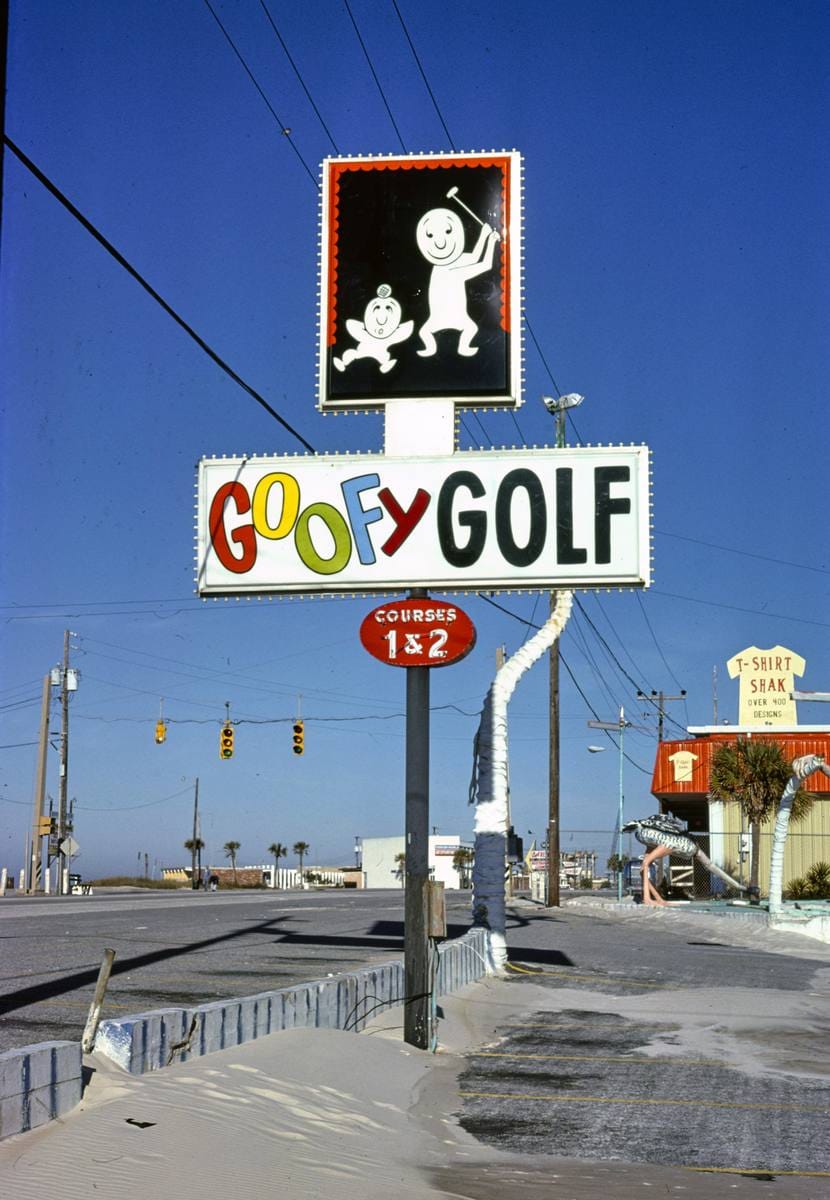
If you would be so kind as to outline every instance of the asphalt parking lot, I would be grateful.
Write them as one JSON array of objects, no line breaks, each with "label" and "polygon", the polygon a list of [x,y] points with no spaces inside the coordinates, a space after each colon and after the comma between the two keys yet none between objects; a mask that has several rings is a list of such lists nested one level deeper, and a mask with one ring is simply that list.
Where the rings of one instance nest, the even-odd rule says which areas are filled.
[{"label": "asphalt parking lot", "polygon": [[[648,914],[632,914],[624,919],[563,909],[548,921],[532,918],[533,937],[519,923],[511,973],[519,997],[526,988],[529,1003],[519,1018],[499,1026],[492,1042],[469,1055],[459,1083],[461,1125],[479,1141],[505,1152],[666,1165],[719,1174],[739,1173],[766,1182],[798,1177],[814,1180],[815,1196],[830,1197],[830,1064],[826,1048],[830,1017],[830,955],[805,939],[786,955],[771,946],[769,933],[759,936],[733,923],[676,919],[651,920]],[[627,959],[636,969],[626,973],[617,968]]]}]

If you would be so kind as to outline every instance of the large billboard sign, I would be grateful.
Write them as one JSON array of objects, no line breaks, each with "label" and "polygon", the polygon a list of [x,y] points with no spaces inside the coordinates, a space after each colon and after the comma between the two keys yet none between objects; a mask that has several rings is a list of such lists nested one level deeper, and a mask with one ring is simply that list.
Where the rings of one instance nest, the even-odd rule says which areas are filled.
[{"label": "large billboard sign", "polygon": [[260,594],[371,593],[417,588],[457,591],[648,586],[650,580],[649,461],[646,447],[610,447],[462,452],[407,460],[376,455],[265,457],[206,459],[199,464],[197,519],[197,589],[202,596]]},{"label": "large billboard sign", "polygon": [[364,409],[403,399],[450,398],[463,405],[517,405],[520,401],[521,373],[521,158],[517,152],[326,159],[323,164],[319,362],[319,407],[323,410]]}]

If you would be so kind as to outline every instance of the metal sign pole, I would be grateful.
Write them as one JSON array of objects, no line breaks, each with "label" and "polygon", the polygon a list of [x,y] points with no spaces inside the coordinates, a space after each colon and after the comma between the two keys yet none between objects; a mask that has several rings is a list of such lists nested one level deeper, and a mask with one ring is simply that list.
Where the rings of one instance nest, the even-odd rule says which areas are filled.
[{"label": "metal sign pole", "polygon": [[[429,729],[430,669],[426,667],[406,667],[406,789],[405,812],[406,841],[405,938],[404,956],[405,980],[404,1041],[416,1047],[427,1050],[430,1039],[430,1012],[429,945],[427,917],[429,810]],[[412,598],[426,596],[422,588],[409,592]]]}]

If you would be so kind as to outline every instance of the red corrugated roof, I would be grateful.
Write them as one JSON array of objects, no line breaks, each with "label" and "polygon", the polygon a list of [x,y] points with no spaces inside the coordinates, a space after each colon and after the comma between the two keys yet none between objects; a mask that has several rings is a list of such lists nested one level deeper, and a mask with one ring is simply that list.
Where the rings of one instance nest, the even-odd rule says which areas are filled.
[{"label": "red corrugated roof", "polygon": [[[652,793],[660,798],[682,795],[705,796],[708,792],[712,756],[719,746],[747,737],[734,730],[659,744],[653,774]],[[818,733],[794,733],[752,732],[752,740],[772,741],[780,745],[786,757],[790,760],[809,754],[821,754],[830,764],[830,730]],[[676,765],[683,765],[683,760],[675,760],[673,756],[684,751],[696,756],[691,761],[691,780],[675,779]],[[808,777],[807,790],[817,793],[830,793],[830,778],[820,772]]]}]

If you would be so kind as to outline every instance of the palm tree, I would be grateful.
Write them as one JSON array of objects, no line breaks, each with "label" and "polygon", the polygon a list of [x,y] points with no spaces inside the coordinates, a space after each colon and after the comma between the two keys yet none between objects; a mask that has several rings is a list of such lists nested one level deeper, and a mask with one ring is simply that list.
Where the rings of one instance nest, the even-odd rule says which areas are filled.
[{"label": "palm tree", "polygon": [[288,850],[281,842],[272,842],[267,851],[275,858],[275,868],[274,883],[275,889],[278,885],[277,881],[278,869],[278,865],[280,857],[287,856]]},{"label": "palm tree", "polygon": [[231,840],[225,843],[223,847],[226,853],[226,857],[230,857],[233,874],[234,885],[236,886],[237,882],[236,863],[236,854],[241,845],[240,842]]},{"label": "palm tree", "polygon": [[405,872],[406,856],[405,852],[400,852],[395,855],[396,870],[395,873],[399,879],[403,888],[405,885]]},{"label": "palm tree", "polygon": [[[191,852],[192,865],[191,871],[192,889],[198,888],[201,875],[201,851],[205,845],[204,841],[198,837],[186,840],[184,844],[184,848]],[[198,867],[197,864],[197,856],[198,858]]]},{"label": "palm tree", "polygon": [[293,846],[293,851],[299,858],[299,865],[300,881],[302,884],[303,878],[303,862],[305,854],[309,851],[310,845],[304,841],[296,841]]},{"label": "palm tree", "polygon": [[454,852],[452,863],[459,876],[459,882],[462,888],[469,886],[469,879],[473,864],[474,854],[472,847],[465,847],[461,846]]},{"label": "palm tree", "polygon": [[[738,803],[749,825],[751,838],[750,889],[758,889],[761,824],[775,813],[785,788],[792,774],[792,768],[777,742],[752,738],[721,745],[713,756],[710,777],[710,793],[714,799],[727,803]],[[812,808],[813,798],[799,788],[792,801],[792,821],[800,821]]]}]

